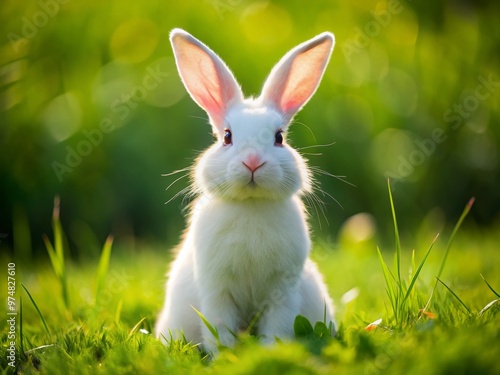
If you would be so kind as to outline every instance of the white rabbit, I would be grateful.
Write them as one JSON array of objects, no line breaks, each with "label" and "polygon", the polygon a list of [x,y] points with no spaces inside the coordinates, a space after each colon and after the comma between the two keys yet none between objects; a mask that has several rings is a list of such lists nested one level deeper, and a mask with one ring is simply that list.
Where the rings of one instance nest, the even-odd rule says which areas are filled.
[{"label": "white rabbit", "polygon": [[199,157],[192,175],[194,190],[198,196],[191,206],[189,224],[178,254],[170,269],[164,307],[156,327],[156,335],[164,340],[183,338],[202,345],[208,351],[216,354],[218,342],[194,310],[199,310],[218,331],[221,346],[233,346],[236,340],[234,334],[251,326],[263,342],[270,343],[277,338],[293,338],[293,324],[296,316],[301,313],[313,323],[326,319],[327,326],[332,321],[332,336],[336,329],[333,320],[333,304],[316,266],[308,257],[311,248],[306,212],[300,197],[311,190],[311,175],[302,157],[285,142],[285,134],[293,117],[316,91],[334,47],[334,36],[326,31],[289,51],[272,70],[259,97],[246,99],[231,72],[220,58],[204,44],[183,30],[174,29],[170,36],[179,73],[186,88],[194,101],[207,112],[218,141]]}]

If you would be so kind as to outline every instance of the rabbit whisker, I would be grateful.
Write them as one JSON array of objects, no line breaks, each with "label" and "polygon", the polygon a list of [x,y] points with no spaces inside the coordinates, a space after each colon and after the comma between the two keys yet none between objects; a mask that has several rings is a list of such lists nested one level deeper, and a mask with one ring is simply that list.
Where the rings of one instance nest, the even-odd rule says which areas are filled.
[{"label": "rabbit whisker", "polygon": [[300,151],[306,149],[314,148],[319,147],[329,147],[336,144],[336,142],[330,142],[332,143],[324,144],[318,144],[314,145],[306,146],[300,148],[296,148],[296,150]]},{"label": "rabbit whisker", "polygon": [[[329,222],[327,217],[326,214],[325,204],[315,193],[311,193],[311,194],[305,197],[305,198],[310,206],[312,206],[316,213],[320,229],[322,229],[321,217],[322,215],[325,220],[328,227],[329,226]],[[321,216],[320,214],[321,211]]]},{"label": "rabbit whisker", "polygon": [[181,168],[183,169],[176,170],[172,172],[164,174],[161,174],[162,177],[166,177],[174,175],[180,173],[184,172],[188,172],[192,170],[192,167],[187,167],[185,168]]},{"label": "rabbit whisker", "polygon": [[334,178],[351,186],[355,187],[357,186],[353,184],[350,182],[345,180],[346,176],[340,175],[335,175],[329,172],[323,170],[318,167],[311,167],[311,170],[315,173],[320,174]]},{"label": "rabbit whisker", "polygon": [[174,180],[173,182],[169,184],[165,190],[167,191],[176,183],[184,178],[189,177],[189,176],[190,175],[187,174],[183,175]]},{"label": "rabbit whisker", "polygon": [[298,121],[294,121],[293,124],[298,124],[303,126],[307,129],[308,129],[312,136],[315,142],[317,141],[316,137],[313,131],[309,126],[304,123]]},{"label": "rabbit whisker", "polygon": [[302,156],[323,156],[323,153],[301,153]]},{"label": "rabbit whisker", "polygon": [[186,193],[192,188],[189,187],[187,187],[183,189],[176,193],[173,197],[168,200],[165,204],[168,204],[175,199],[180,196],[185,194]]}]

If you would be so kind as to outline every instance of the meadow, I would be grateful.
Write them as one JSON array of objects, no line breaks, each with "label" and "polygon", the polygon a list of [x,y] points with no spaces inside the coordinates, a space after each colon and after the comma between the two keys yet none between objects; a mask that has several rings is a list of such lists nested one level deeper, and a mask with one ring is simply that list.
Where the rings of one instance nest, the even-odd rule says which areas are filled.
[{"label": "meadow", "polygon": [[500,278],[498,274],[500,236],[498,232],[469,228],[465,231],[459,228],[472,206],[471,199],[454,227],[448,224],[440,237],[427,224],[420,228],[420,241],[415,248],[400,239],[396,215],[394,222],[394,249],[378,249],[371,241],[352,241],[348,247],[323,241],[313,249],[312,258],[318,263],[336,303],[336,315],[339,331],[335,338],[328,337],[323,322],[310,322],[299,316],[294,323],[295,339],[263,347],[256,337],[242,333],[235,349],[222,348],[218,357],[212,358],[194,343],[172,340],[165,346],[151,333],[163,299],[166,266],[169,259],[168,250],[138,245],[134,248],[114,250],[112,236],[107,239],[98,262],[87,261],[77,266],[66,257],[65,238],[56,207],[53,219],[53,239],[45,238],[48,254],[35,264],[16,263],[2,255],[2,263],[16,281],[12,300],[17,311],[14,336],[9,336],[9,325],[1,331],[4,354],[10,341],[15,343],[14,358],[3,355],[0,361],[3,373],[38,374],[320,374],[402,374],[499,374],[499,348]]}]

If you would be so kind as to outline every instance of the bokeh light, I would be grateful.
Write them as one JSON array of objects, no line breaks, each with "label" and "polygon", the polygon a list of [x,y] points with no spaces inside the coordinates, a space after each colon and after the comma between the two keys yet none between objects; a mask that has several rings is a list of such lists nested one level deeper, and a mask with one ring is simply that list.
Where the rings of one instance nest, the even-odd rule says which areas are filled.
[{"label": "bokeh light", "polygon": [[111,232],[123,237],[175,243],[183,224],[181,211],[189,201],[180,197],[163,204],[188,185],[187,177],[163,191],[174,179],[160,175],[192,166],[197,154],[213,142],[205,114],[190,98],[179,79],[168,37],[174,27],[184,28],[217,52],[233,71],[244,92],[257,96],[270,69],[289,49],[323,31],[332,31],[337,42],[321,86],[296,119],[288,137],[291,144],[299,147],[311,166],[335,175],[343,175],[354,187],[329,176],[316,175],[322,189],[336,198],[343,208],[326,198],[325,217],[331,225],[323,226],[313,213],[311,224],[320,237],[344,238],[348,227],[364,223],[353,219],[361,211],[374,219],[379,239],[391,233],[387,197],[387,177],[393,181],[402,229],[426,220],[430,212],[442,212],[445,217],[456,217],[469,197],[477,196],[471,218],[481,225],[494,225],[499,220],[500,56],[498,48],[497,3],[479,3],[336,1],[247,1],[233,0],[169,3],[155,1],[142,3],[110,1],[98,3],[61,3],[56,14],[39,25],[26,26],[41,9],[38,4],[5,3],[0,28],[6,37],[0,46],[0,173],[0,233],[13,231],[14,217],[26,217],[37,248],[43,248],[42,233],[46,233],[54,196],[61,195],[63,224],[70,229],[69,242],[81,244],[94,237],[95,243]]},{"label": "bokeh light", "polygon": [[154,22],[148,19],[142,18],[133,18],[127,20],[118,27],[113,34],[110,43],[111,52],[116,59],[122,61],[132,63],[142,62],[151,56],[158,43],[160,35],[158,28]]},{"label": "bokeh light", "polygon": [[290,34],[292,30],[292,21],[287,11],[279,6],[268,1],[266,2],[257,2],[248,6],[242,15],[241,22],[243,31],[247,39],[251,41],[255,44],[261,44],[276,45],[285,40]]},{"label": "bokeh light", "polygon": [[50,102],[42,113],[42,120],[46,128],[55,141],[60,142],[65,140],[74,134],[80,128],[82,117],[82,110],[77,97],[72,93],[66,93],[55,98]]}]

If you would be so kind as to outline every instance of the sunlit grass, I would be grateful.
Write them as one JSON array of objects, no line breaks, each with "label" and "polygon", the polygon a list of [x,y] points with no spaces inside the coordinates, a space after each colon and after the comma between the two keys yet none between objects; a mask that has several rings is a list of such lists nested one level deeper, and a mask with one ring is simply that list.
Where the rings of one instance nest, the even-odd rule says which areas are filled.
[{"label": "sunlit grass", "polygon": [[70,308],[70,300],[68,290],[68,286],[66,266],[64,246],[63,243],[63,229],[59,218],[60,212],[60,202],[59,197],[55,197],[52,222],[54,237],[54,244],[52,244],[48,237],[44,236],[43,238],[51,263],[53,269],[60,285],[62,295],[62,299],[67,310]]},{"label": "sunlit grass", "polygon": [[[500,262],[497,246],[498,232],[459,231],[470,204],[448,237],[445,232],[440,238],[449,238],[445,243],[436,237],[425,250],[419,263],[415,261],[417,251],[406,251],[405,238],[400,238],[395,211],[396,204],[390,195],[389,203],[394,215],[395,239],[395,263],[392,271],[383,259],[390,255],[374,248],[365,250],[361,255],[346,248],[340,248],[323,253],[318,263],[337,305],[338,336],[331,339],[327,325],[297,317],[295,323],[296,338],[269,347],[261,346],[256,338],[247,333],[239,335],[235,349],[220,348],[220,354],[214,359],[199,351],[198,346],[183,340],[170,340],[166,346],[152,335],[154,323],[163,301],[165,270],[170,259],[165,249],[141,249],[135,252],[125,248],[111,249],[112,239],[106,239],[99,259],[77,265],[67,258],[55,258],[60,262],[64,260],[63,272],[52,258],[60,245],[54,246],[48,262],[42,260],[42,266],[26,265],[22,273],[22,287],[17,290],[17,298],[23,301],[17,335],[17,371],[26,374],[79,373],[106,374],[121,373],[160,374],[197,374],[201,372],[217,374],[272,374],[295,373],[303,374],[358,373],[455,373],[458,369],[464,373],[498,373],[500,366],[498,362],[500,331],[498,324],[500,279],[494,265]],[[53,223],[55,244],[63,244],[63,231],[58,218],[54,214]],[[0,363],[5,373],[11,372],[3,357]],[[409,264],[408,278],[405,277],[405,264]],[[66,292],[72,304],[64,303]],[[482,243],[478,252],[476,244],[479,239]]]},{"label": "sunlit grass", "polygon": [[[397,218],[391,188],[390,182],[388,179],[388,190],[393,221],[395,241],[395,255],[393,271],[390,270],[383,258],[381,251],[377,247],[377,250],[383,273],[386,285],[386,291],[390,301],[393,313],[393,318],[397,327],[402,329],[406,325],[414,325],[413,319],[420,319],[422,315],[429,317],[434,317],[433,313],[427,311],[435,292],[439,281],[466,309],[470,314],[470,310],[465,304],[448,286],[439,279],[444,269],[452,244],[459,229],[467,215],[471,210],[474,200],[473,198],[468,202],[454,228],[447,243],[443,257],[436,278],[436,282],[425,307],[419,307],[419,302],[416,293],[412,293],[413,289],[423,267],[439,235],[438,232],[428,248],[418,266],[416,268],[415,259],[415,251],[412,252],[411,267],[408,283],[401,277],[401,244]],[[417,316],[414,315],[417,310],[419,312]]]}]

